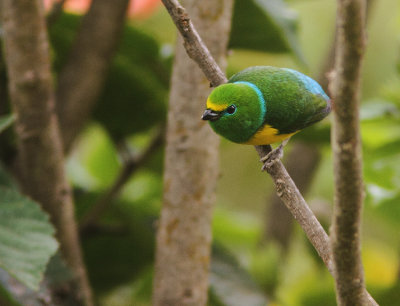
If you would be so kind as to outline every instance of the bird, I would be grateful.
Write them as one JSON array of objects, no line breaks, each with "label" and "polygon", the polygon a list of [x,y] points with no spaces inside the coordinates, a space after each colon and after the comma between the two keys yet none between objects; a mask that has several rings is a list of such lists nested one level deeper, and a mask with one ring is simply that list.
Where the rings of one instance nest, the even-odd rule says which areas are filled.
[{"label": "bird", "polygon": [[213,89],[206,102],[206,108],[201,119],[209,121],[211,127],[216,133],[233,142],[241,144],[258,145],[268,145],[279,142],[283,142],[276,150],[281,152],[283,147],[292,136],[305,128],[318,122],[325,118],[331,111],[331,100],[321,87],[316,81],[302,73],[289,68],[281,68],[269,66],[254,66],[245,69],[235,74],[225,83]]}]

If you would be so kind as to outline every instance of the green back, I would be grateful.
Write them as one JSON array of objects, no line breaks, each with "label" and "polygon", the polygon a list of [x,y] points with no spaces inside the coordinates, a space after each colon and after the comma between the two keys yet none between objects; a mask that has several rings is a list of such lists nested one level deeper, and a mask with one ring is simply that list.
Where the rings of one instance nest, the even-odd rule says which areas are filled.
[{"label": "green back", "polygon": [[234,75],[229,81],[231,83],[243,81],[252,83],[258,87],[263,94],[266,105],[266,110],[264,122],[279,130],[279,134],[293,133],[321,120],[329,114],[330,110],[330,104],[329,99],[317,83],[311,79],[298,72],[289,69],[266,66],[256,66],[244,70]]}]

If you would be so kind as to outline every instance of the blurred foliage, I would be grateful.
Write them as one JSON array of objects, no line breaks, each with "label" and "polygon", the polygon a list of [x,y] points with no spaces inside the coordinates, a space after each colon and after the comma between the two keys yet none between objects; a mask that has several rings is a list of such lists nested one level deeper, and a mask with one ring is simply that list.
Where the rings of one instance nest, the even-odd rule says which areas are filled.
[{"label": "blurred foliage", "polygon": [[247,271],[243,269],[232,254],[226,249],[217,244],[215,244],[213,248],[212,255],[210,277],[210,304],[215,305],[229,305],[233,306],[252,305],[267,305],[268,302],[264,294],[249,275]]},{"label": "blurred foliage", "polygon": [[10,115],[4,115],[0,117],[0,133],[4,131],[6,129],[12,125],[15,119],[15,116],[12,114],[8,114]]},{"label": "blurred foliage", "polygon": [[230,36],[229,47],[232,48],[246,49],[278,53],[291,52],[302,62],[305,62],[299,45],[296,33],[297,27],[297,22],[296,13],[288,7],[283,0],[235,0],[234,7],[231,32]]},{"label": "blurred foliage", "polygon": [[[170,58],[162,57],[158,43],[149,35],[131,26],[125,26],[119,46],[110,68],[102,94],[93,113],[94,119],[102,124],[111,135],[114,141],[119,141],[133,133],[147,130],[155,124],[163,120],[166,112],[166,96],[169,83]],[[63,14],[50,29],[50,39],[52,43],[54,58],[54,68],[58,73],[65,63],[82,16]]]},{"label": "blurred foliage", "polygon": [[[260,166],[252,149],[246,146],[239,146],[222,141],[221,156],[222,174],[218,189],[217,206],[214,214],[213,229],[215,243],[227,251],[234,260],[222,259],[222,265],[228,265],[226,276],[211,276],[214,281],[210,291],[210,305],[234,305],[216,294],[231,282],[238,288],[230,292],[241,292],[240,286],[245,291],[247,279],[262,291],[273,305],[335,305],[334,282],[300,230],[296,228],[290,248],[286,253],[272,242],[260,247],[264,219],[263,214],[265,197],[274,189],[266,181],[265,175],[259,172]],[[397,282],[400,218],[398,180],[400,170],[396,162],[400,151],[399,110],[399,78],[396,74],[396,63],[392,62],[393,70],[388,71],[385,81],[366,73],[365,77],[374,89],[375,95],[367,95],[361,111],[365,179],[367,192],[365,218],[366,243],[363,250],[367,281],[371,291],[382,305],[392,305],[386,301],[400,300],[395,291]],[[97,231],[85,233],[83,241],[90,274],[97,293],[101,292],[101,305],[128,305],[131,300],[136,305],[150,305],[153,272],[154,228],[160,206],[162,191],[162,154],[160,150],[123,188],[121,195],[99,221]],[[233,34],[230,38],[239,41],[229,59],[229,75],[249,65],[276,65],[302,70],[293,59],[297,51],[293,48],[300,48],[309,65],[309,71],[316,73],[333,37],[334,3],[329,0],[317,1],[291,1],[289,7],[299,15],[294,28],[294,14],[284,17],[292,34],[299,34],[290,46],[281,25],[276,23],[266,31],[276,36],[269,36],[261,31],[258,46],[246,42],[249,32]],[[117,132],[102,121],[115,120],[131,114],[130,108],[124,108],[123,114],[115,114],[92,125],[83,133],[77,149],[68,163],[69,176],[77,187],[78,212],[81,216],[90,208],[113,181],[123,165],[114,143],[115,137],[125,137],[133,153],[141,151],[150,140],[160,117],[154,112],[154,121],[128,129],[129,133]],[[292,141],[300,140],[322,147],[323,157],[308,199],[332,203],[332,159],[329,145],[330,127],[329,119],[296,135]],[[165,95],[168,89],[166,79],[158,74],[137,49],[139,44],[132,42],[124,50],[135,58],[131,63],[118,53],[113,66],[116,71],[110,84],[117,86],[119,76],[126,76],[126,80],[138,80],[123,68],[133,69],[136,64],[138,71],[146,70],[150,79],[158,78],[152,85],[142,82],[137,83],[138,88],[126,93],[126,97],[138,90],[150,90],[154,87]],[[171,50],[173,25],[162,9],[147,20],[131,22],[135,29],[157,39],[146,47],[150,57]],[[264,6],[248,23],[263,24],[271,20],[269,8]],[[370,27],[386,27],[376,24],[389,12],[385,11],[379,18],[374,15]],[[110,90],[107,96],[109,100],[125,99],[116,91]],[[262,3],[253,0],[247,13],[243,8],[243,16]],[[141,112],[143,105],[134,103],[136,112]],[[276,40],[274,44],[267,43],[271,37]],[[142,96],[151,100],[151,94]],[[384,3],[375,9],[379,12]],[[394,58],[387,55],[388,62]],[[239,25],[238,18],[233,24]],[[366,72],[370,69],[366,62]],[[382,67],[390,67],[383,62]]]},{"label": "blurred foliage", "polygon": [[[261,173],[257,155],[251,147],[237,145],[222,141],[221,150],[221,174],[213,223],[213,231],[216,248],[211,278],[210,305],[232,305],[248,297],[255,297],[254,302],[248,299],[246,305],[256,305],[267,296],[271,305],[335,305],[334,282],[297,226],[288,251],[271,242],[260,244],[264,226],[265,199],[274,190],[265,174]],[[146,20],[132,20],[124,29],[122,40],[107,77],[105,86],[94,113],[93,120],[81,135],[67,163],[67,173],[74,186],[78,219],[84,216],[98,201],[113,183],[124,166],[120,143],[125,142],[131,155],[135,155],[145,149],[165,117],[174,39],[174,27],[163,7]],[[365,60],[361,115],[366,203],[364,213],[363,256],[367,285],[380,304],[389,306],[399,303],[400,199],[400,96],[399,52],[400,13],[394,9],[398,4],[396,0],[382,0],[373,5],[369,22],[369,45]],[[155,226],[162,199],[162,172],[163,150],[158,150],[125,185],[106,211],[95,224],[82,234],[85,257],[92,283],[100,305],[151,305],[151,299]],[[290,1],[236,0],[230,45],[233,50],[228,59],[228,75],[252,65],[270,65],[294,68],[315,77],[325,59],[333,37],[335,6],[334,0]],[[329,208],[333,198],[332,155],[329,145],[330,125],[329,119],[294,136],[290,143],[301,140],[320,147],[323,157],[307,199],[310,202],[324,202]],[[80,22],[81,16],[63,14],[49,29],[55,78],[64,65]],[[14,186],[13,180],[0,170],[0,184]],[[304,67],[301,63],[303,56],[309,67]],[[231,295],[222,293],[229,288]]]}]

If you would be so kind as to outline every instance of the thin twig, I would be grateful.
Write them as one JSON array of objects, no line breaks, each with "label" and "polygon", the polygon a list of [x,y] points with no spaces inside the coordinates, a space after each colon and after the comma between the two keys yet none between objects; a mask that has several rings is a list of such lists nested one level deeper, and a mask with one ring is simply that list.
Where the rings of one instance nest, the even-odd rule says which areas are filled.
[{"label": "thin twig", "polygon": [[[321,159],[321,152],[320,148],[300,141],[299,142],[295,142],[285,162],[286,169],[291,176],[301,194],[303,194],[307,192],[312,182]],[[293,226],[294,220],[290,212],[283,204],[281,199],[276,193],[272,193],[268,199],[269,205],[264,236],[263,239],[263,244],[270,240],[274,240],[278,242],[282,248],[285,254],[287,249],[288,249],[293,230]]]},{"label": "thin twig", "polygon": [[331,235],[331,245],[334,263],[334,272],[336,284],[336,294],[338,305],[364,305],[368,299],[365,289],[364,274],[361,257],[361,221],[364,193],[363,189],[359,113],[359,109],[362,60],[366,43],[365,30],[366,0],[338,0],[337,27],[337,39],[335,65],[332,83],[332,89],[334,104],[332,135],[332,141],[335,181],[335,201]]},{"label": "thin twig", "polygon": [[[271,176],[277,188],[277,193],[287,207],[303,229],[308,238],[315,248],[332,275],[333,270],[332,259],[332,255],[330,251],[329,240],[328,236],[310,209],[280,160],[273,160],[275,161],[266,165],[266,170]],[[210,81],[213,86],[217,86],[226,82],[227,78],[222,74],[220,69],[210,54],[207,48],[201,40],[183,7],[175,0],[162,0],[168,11],[182,35],[185,41],[185,48],[192,59],[196,54],[200,54],[202,58],[193,58]],[[270,145],[265,146],[255,146],[260,157],[266,156],[272,149]],[[365,291],[370,298],[368,300],[369,305],[377,305],[370,295]],[[202,49],[197,52],[193,52],[193,48]]]},{"label": "thin twig", "polygon": [[[333,267],[329,245],[329,237],[309,207],[282,163],[279,159],[275,159],[266,167],[266,171],[271,175],[276,187],[277,194],[300,225],[310,241],[327,267],[331,274],[333,270]],[[256,146],[256,150],[261,158],[267,155],[271,150],[271,146]]]},{"label": "thin twig", "polygon": [[164,142],[164,128],[160,128],[157,133],[146,148],[137,156],[130,156],[124,164],[122,169],[118,176],[110,188],[106,192],[91,208],[82,218],[80,222],[80,232],[83,232],[93,225],[105,211],[109,208],[113,201],[118,195],[131,176],[143,165],[148,161],[151,156],[159,149]]},{"label": "thin twig", "polygon": [[180,32],[184,40],[184,46],[190,58],[192,58],[199,66],[211,84],[211,87],[215,87],[228,81],[226,77],[214,59],[209,51],[205,46],[201,38],[192,23],[185,9],[181,6],[177,0],[162,0],[162,1],[172,18],[176,26]]}]

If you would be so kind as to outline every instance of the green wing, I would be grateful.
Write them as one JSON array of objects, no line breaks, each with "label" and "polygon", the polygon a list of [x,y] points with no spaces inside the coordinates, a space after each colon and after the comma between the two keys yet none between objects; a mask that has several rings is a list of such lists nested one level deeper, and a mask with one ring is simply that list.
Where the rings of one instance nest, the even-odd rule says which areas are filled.
[{"label": "green wing", "polygon": [[257,66],[248,68],[238,73],[231,78],[229,82],[235,82],[242,81],[251,82],[259,88],[265,98],[266,108],[265,122],[278,130],[280,134],[292,133],[311,125],[325,118],[330,113],[330,100],[317,82],[299,72],[290,69],[265,66]]}]

